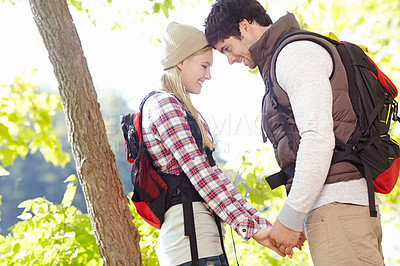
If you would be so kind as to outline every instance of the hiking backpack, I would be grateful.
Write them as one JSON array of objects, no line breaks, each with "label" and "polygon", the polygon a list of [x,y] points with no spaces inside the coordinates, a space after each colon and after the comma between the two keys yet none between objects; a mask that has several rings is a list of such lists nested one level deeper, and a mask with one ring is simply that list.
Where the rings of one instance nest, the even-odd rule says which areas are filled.
[{"label": "hiking backpack", "polygon": [[[142,112],[144,104],[148,98],[157,92],[153,91],[144,97],[137,112],[120,116],[120,122],[124,140],[124,147],[127,161],[132,164],[131,177],[131,181],[133,185],[133,191],[132,200],[137,212],[147,223],[159,230],[164,220],[164,215],[171,206],[182,203],[183,207],[184,223],[184,228],[185,236],[189,236],[190,247],[192,260],[193,265],[198,265],[198,253],[194,220],[192,202],[201,201],[205,201],[197,192],[187,176],[182,172],[179,176],[158,172],[154,165],[150,154],[147,149],[146,144],[143,140],[142,127]],[[203,147],[200,128],[192,115],[187,113],[187,120],[193,136],[199,149]],[[226,254],[223,243],[222,231],[220,218],[215,213],[213,214],[219,232],[220,240],[223,253],[227,261]],[[210,166],[214,166],[215,162],[212,156],[210,149],[206,147],[205,149]]]},{"label": "hiking backpack", "polygon": [[[395,97],[397,96],[397,89],[390,79],[378,68],[372,59],[368,57],[360,47],[351,43],[337,40],[315,33],[303,30],[296,30],[287,33],[280,37],[274,47],[273,54],[285,39],[295,35],[299,35],[288,43],[302,40],[313,41],[326,49],[332,55],[329,47],[319,39],[324,39],[335,45],[346,71],[349,88],[349,94],[353,109],[357,117],[356,127],[348,143],[342,143],[337,139],[331,165],[343,161],[351,162],[367,180],[369,207],[371,218],[376,216],[374,191],[380,193],[387,194],[392,191],[398,179],[400,168],[400,151],[399,144],[389,136],[390,121],[400,121],[397,115],[398,107]],[[284,184],[294,176],[294,165],[290,165],[287,169],[283,169],[278,173],[265,178],[272,189]],[[272,84],[268,81],[266,92],[271,99],[278,111],[278,116],[283,117],[283,113],[293,116],[291,111],[279,104],[278,100],[270,88]],[[287,120],[279,119],[287,135],[291,136],[292,132],[288,132],[289,126]],[[271,82],[271,70],[268,77]],[[310,35],[318,37],[313,39]]]}]

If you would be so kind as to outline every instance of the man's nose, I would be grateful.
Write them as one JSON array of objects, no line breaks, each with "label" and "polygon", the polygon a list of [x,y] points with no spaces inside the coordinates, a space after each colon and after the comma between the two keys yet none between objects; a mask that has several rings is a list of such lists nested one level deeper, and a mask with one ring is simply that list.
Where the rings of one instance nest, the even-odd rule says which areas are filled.
[{"label": "man's nose", "polygon": [[226,55],[228,60],[229,64],[232,64],[236,62],[235,57],[236,56],[230,55]]}]

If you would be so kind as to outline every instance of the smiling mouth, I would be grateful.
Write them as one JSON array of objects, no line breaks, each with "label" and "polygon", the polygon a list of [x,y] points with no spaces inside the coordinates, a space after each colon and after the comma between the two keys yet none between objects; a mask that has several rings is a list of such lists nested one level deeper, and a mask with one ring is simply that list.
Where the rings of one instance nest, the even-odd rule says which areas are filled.
[{"label": "smiling mouth", "polygon": [[247,65],[246,61],[244,57],[240,57],[240,59],[236,62],[240,64],[241,63],[242,63],[247,66]]}]

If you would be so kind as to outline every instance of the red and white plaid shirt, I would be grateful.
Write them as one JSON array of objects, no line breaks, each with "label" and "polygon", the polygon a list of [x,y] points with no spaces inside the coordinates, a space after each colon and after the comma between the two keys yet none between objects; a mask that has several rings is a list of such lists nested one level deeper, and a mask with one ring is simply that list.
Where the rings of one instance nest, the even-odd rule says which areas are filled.
[{"label": "red and white plaid shirt", "polygon": [[[188,177],[195,188],[208,205],[221,219],[232,227],[243,239],[247,240],[260,229],[272,225],[260,213],[247,202],[230,181],[217,166],[211,167],[208,162],[206,154],[200,151],[190,130],[186,117],[186,112],[182,105],[175,97],[168,93],[157,93],[149,98],[146,102],[143,109],[143,137],[156,167],[161,172],[177,175],[183,170]],[[205,125],[208,136],[212,140],[209,128],[203,117],[199,114],[200,118]]]}]

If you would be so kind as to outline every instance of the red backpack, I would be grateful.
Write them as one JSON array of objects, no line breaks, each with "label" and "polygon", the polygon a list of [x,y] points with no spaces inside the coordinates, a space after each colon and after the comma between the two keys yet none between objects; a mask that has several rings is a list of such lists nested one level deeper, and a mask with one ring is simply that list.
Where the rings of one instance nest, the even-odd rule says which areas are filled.
[{"label": "red backpack", "polygon": [[133,186],[133,193],[132,200],[137,212],[144,220],[155,228],[160,229],[164,219],[163,210],[156,211],[152,204],[154,200],[160,197],[164,198],[166,201],[166,193],[168,186],[155,169],[152,163],[150,155],[147,150],[145,142],[142,141],[142,134],[141,130],[142,126],[142,112],[143,106],[146,100],[155,93],[155,90],[145,97],[141,103],[138,111],[132,114],[121,115],[121,128],[123,132],[125,153],[128,162],[133,164],[131,172],[131,179]]},{"label": "red backpack", "polygon": [[[345,144],[336,139],[336,148],[332,160],[332,165],[341,161],[347,161],[355,165],[367,180],[370,212],[372,216],[376,216],[374,191],[380,193],[387,194],[392,191],[397,182],[400,170],[400,151],[399,144],[389,136],[390,121],[400,121],[397,115],[398,105],[395,99],[398,93],[396,86],[376,65],[372,59],[368,57],[360,47],[348,42],[340,42],[316,33],[302,30],[295,30],[285,34],[275,43],[274,52],[285,39],[292,36],[298,36],[291,41],[307,40],[315,42],[323,47],[331,54],[330,48],[320,39],[326,40],[335,45],[345,67],[349,86],[349,94],[352,106],[357,116],[357,125],[350,140]],[[294,165],[287,168],[278,173],[266,178],[272,189],[287,182],[294,174]],[[276,103],[277,111],[287,113],[292,112],[278,103],[279,99],[272,93],[268,93],[272,101]],[[290,128],[286,122],[282,120],[283,128]],[[292,133],[286,132],[288,136]],[[272,90],[267,89],[267,93]]]},{"label": "red backpack", "polygon": [[[198,253],[193,211],[192,202],[201,201],[205,201],[197,192],[184,172],[179,175],[173,175],[157,172],[152,159],[143,140],[142,129],[142,115],[143,105],[149,97],[157,92],[153,91],[146,96],[141,103],[137,112],[120,116],[120,122],[124,140],[124,147],[128,162],[132,164],[131,179],[133,186],[133,193],[132,200],[137,212],[147,223],[156,228],[160,229],[163,222],[165,213],[171,206],[182,203],[184,218],[184,230],[185,236],[189,236],[190,247],[192,260],[193,265],[198,265]],[[201,132],[199,127],[193,116],[187,113],[187,121],[191,132],[199,148],[203,147],[202,142]],[[220,219],[215,213],[214,215],[215,221],[219,232],[221,245],[223,252],[226,258],[226,253],[223,244],[222,231]],[[206,147],[205,150],[210,166],[214,166],[215,162],[212,156],[210,149]]]}]

